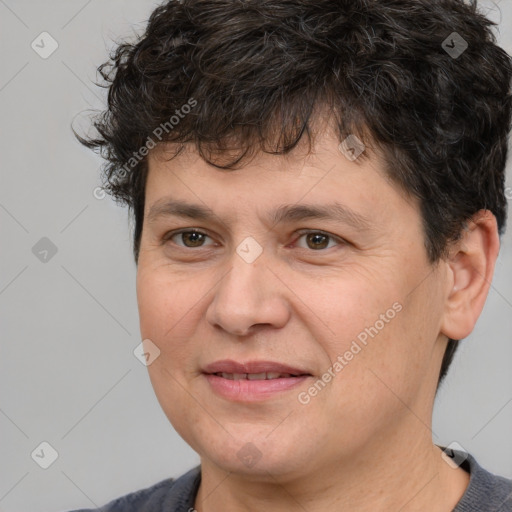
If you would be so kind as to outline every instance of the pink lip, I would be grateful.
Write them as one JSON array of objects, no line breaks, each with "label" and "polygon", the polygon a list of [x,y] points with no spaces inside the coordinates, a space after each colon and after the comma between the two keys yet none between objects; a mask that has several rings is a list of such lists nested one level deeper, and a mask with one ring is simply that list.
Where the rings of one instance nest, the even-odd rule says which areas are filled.
[{"label": "pink lip", "polygon": [[[223,360],[207,365],[204,369],[205,376],[213,391],[224,398],[237,402],[255,402],[265,400],[273,397],[280,393],[293,389],[305,380],[312,376],[307,371],[270,361],[251,361],[244,363],[240,363],[230,360]],[[262,373],[275,372],[293,374],[291,377],[263,380],[231,380],[215,374],[220,373]]]},{"label": "pink lip", "polygon": [[219,360],[204,367],[203,371],[208,374],[221,373],[254,373],[273,372],[286,373],[296,375],[311,375],[308,371],[303,369],[295,368],[280,363],[269,361],[249,361],[244,363],[240,363],[232,360]]}]

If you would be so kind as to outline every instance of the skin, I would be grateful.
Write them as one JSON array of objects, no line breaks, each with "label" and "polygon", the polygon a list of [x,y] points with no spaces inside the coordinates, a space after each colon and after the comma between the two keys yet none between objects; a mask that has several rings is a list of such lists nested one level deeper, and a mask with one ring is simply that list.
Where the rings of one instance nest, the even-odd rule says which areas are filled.
[{"label": "skin", "polygon": [[[432,411],[438,375],[448,337],[459,339],[469,335],[481,311],[489,288],[499,243],[494,215],[480,211],[448,256],[433,266],[427,259],[418,204],[385,175],[381,158],[367,147],[365,159],[349,160],[338,150],[339,142],[328,125],[318,135],[311,155],[300,145],[287,156],[258,154],[240,170],[225,171],[206,164],[190,146],[169,162],[161,148],[150,153],[143,229],[137,276],[137,291],[142,339],[150,339],[160,350],[160,356],[147,368],[157,397],[172,426],[201,457],[202,479],[195,505],[197,511],[259,511],[271,505],[271,510],[350,511],[451,511],[468,486],[468,473],[445,463],[431,436]],[[200,369],[205,365],[221,359],[275,361],[307,369],[313,375],[296,388],[258,402],[235,402],[215,394]],[[336,201],[368,219],[364,230],[338,220],[302,220],[273,225],[266,215],[282,204],[329,204]],[[305,405],[297,397],[324,374],[365,328],[373,325],[397,302],[402,310]],[[215,215],[205,221],[165,215],[148,221],[150,207],[166,197],[210,207]],[[253,263],[246,263],[235,250],[248,235],[254,238],[264,250]],[[249,442],[256,447],[260,459],[249,468],[237,454]],[[193,227],[205,233],[203,245],[193,246],[189,237],[168,232]],[[330,234],[331,238],[309,241],[300,229]]]}]

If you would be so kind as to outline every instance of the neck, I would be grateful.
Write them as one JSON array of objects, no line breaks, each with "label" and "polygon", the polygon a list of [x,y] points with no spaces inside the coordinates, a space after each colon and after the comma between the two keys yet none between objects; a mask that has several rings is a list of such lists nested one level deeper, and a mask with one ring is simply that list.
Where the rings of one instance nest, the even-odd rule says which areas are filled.
[{"label": "neck", "polygon": [[453,469],[443,461],[440,449],[433,445],[429,435],[408,444],[402,439],[398,445],[386,444],[387,450],[382,450],[382,441],[366,448],[363,455],[347,457],[346,461],[338,461],[315,468],[302,468],[294,474],[281,475],[273,474],[270,468],[251,475],[235,473],[223,470],[207,460],[201,460],[201,482],[194,507],[199,512],[209,512],[219,510],[230,512],[259,512],[271,503],[272,511],[306,510],[310,512],[349,510],[356,512],[382,512],[392,510],[411,512],[428,510],[434,512],[450,512],[462,496],[469,482],[469,475],[462,469]]}]

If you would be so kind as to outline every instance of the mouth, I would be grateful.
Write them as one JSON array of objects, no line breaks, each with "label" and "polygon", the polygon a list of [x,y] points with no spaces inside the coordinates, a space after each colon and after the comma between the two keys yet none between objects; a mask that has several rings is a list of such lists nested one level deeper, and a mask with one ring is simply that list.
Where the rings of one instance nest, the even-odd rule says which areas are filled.
[{"label": "mouth", "polygon": [[253,402],[265,400],[275,397],[293,389],[313,374],[305,369],[293,367],[276,362],[268,361],[251,361],[243,363],[230,360],[222,360],[206,366],[203,371],[212,391],[223,398],[237,402]]},{"label": "mouth", "polygon": [[230,380],[240,380],[248,378],[250,380],[275,379],[281,376],[294,377],[305,375],[312,375],[309,371],[303,368],[290,366],[279,362],[258,360],[243,362],[239,362],[232,360],[220,360],[209,364],[204,367],[203,372],[207,374],[213,374],[227,378],[234,377]]},{"label": "mouth", "polygon": [[231,380],[271,380],[283,378],[288,378],[301,376],[301,375],[285,373],[273,372],[249,373],[234,373],[218,372],[211,375],[216,375],[216,376]]}]

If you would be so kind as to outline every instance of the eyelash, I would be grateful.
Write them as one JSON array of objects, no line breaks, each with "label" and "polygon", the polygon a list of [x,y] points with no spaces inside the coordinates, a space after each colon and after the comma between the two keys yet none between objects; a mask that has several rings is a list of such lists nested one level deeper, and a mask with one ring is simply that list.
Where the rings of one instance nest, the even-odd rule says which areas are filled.
[{"label": "eyelash", "polygon": [[[295,242],[305,235],[310,234],[319,234],[324,236],[331,240],[335,241],[340,245],[345,245],[349,242],[341,238],[326,232],[319,230],[305,229],[296,231],[299,237],[295,239]],[[163,243],[170,241],[175,236],[185,233],[195,233],[206,236],[212,238],[206,233],[197,229],[180,229],[182,230],[173,231],[166,233],[163,238]],[[204,248],[209,246],[188,247],[171,242],[181,249],[199,249]],[[333,247],[327,247],[325,248],[316,250],[307,248],[300,248],[302,249],[309,250],[313,252],[320,252],[325,251]]]}]

